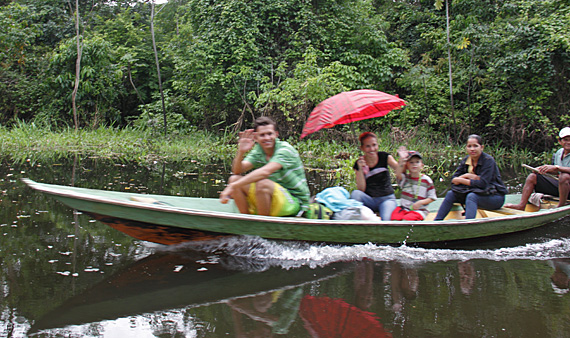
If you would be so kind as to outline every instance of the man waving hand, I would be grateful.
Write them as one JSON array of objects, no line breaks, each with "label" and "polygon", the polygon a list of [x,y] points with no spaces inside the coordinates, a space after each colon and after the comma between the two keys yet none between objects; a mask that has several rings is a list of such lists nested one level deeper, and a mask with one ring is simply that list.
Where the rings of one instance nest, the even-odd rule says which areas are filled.
[{"label": "man waving hand", "polygon": [[305,175],[304,168],[297,151],[287,142],[279,140],[275,122],[270,117],[261,117],[255,120],[254,128],[240,132],[237,153],[232,163],[232,175],[227,186],[220,194],[220,202],[227,203],[231,197],[241,213],[276,216],[293,216],[305,209],[308,203],[310,194]]}]

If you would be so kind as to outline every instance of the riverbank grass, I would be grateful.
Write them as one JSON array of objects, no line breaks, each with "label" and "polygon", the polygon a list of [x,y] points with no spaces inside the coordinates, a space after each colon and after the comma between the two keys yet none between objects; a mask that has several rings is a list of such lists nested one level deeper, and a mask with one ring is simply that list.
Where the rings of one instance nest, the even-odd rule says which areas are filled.
[{"label": "riverbank grass", "polygon": [[[107,158],[119,161],[146,163],[157,161],[176,162],[191,160],[207,163],[231,162],[237,148],[237,135],[229,133],[217,134],[192,128],[183,133],[177,132],[165,137],[144,129],[103,127],[93,130],[81,130],[77,132],[73,129],[53,130],[26,123],[20,123],[12,128],[0,127],[0,150],[3,155],[16,162],[54,160],[75,156]],[[465,154],[464,145],[455,145],[443,140],[435,138],[432,133],[405,133],[390,131],[378,132],[380,150],[395,154],[400,145],[421,152],[424,158],[425,173],[436,179],[447,179]],[[353,165],[360,152],[355,142],[325,140],[314,137],[304,139],[292,138],[286,139],[298,150],[307,170],[320,170],[339,184],[350,184],[353,180]],[[550,162],[551,154],[534,154],[522,148],[507,149],[500,145],[486,145],[485,152],[494,156],[501,170],[520,171],[522,163],[537,165]]]}]

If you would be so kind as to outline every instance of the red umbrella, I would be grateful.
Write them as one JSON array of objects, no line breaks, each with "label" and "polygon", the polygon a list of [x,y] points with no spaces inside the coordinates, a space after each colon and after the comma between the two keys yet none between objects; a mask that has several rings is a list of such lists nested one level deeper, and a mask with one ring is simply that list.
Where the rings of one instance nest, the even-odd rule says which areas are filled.
[{"label": "red umbrella", "polygon": [[326,297],[315,297],[307,295],[301,301],[299,314],[303,320],[305,327],[311,336],[315,338],[340,338],[344,337],[349,338],[357,337],[364,338],[392,338],[391,333],[385,331],[376,314],[371,312],[367,312],[347,303],[341,299],[334,299]]},{"label": "red umbrella", "polygon": [[392,110],[400,108],[406,104],[405,101],[396,96],[374,90],[353,90],[355,91],[343,92],[331,97],[321,102],[311,113],[304,127],[301,137],[302,138],[309,134],[317,131],[323,128],[329,128],[339,124],[344,124],[360,120],[383,116]]}]

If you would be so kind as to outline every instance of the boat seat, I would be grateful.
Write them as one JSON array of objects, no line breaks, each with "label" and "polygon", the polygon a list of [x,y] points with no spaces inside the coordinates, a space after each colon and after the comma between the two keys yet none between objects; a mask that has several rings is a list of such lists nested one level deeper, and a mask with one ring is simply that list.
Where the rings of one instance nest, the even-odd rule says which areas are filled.
[{"label": "boat seat", "polygon": [[170,205],[170,204],[165,202],[159,201],[153,198],[141,197],[136,196],[132,196],[132,197],[128,198],[132,201],[144,203],[154,204],[161,205]]},{"label": "boat seat", "polygon": [[[495,210],[490,210],[478,208],[478,213],[477,218],[484,218],[501,216],[508,215],[515,215],[528,213],[529,212],[508,208],[503,207]],[[454,214],[446,218],[455,219],[462,219],[464,210],[461,204],[455,203],[451,210],[450,214]],[[461,215],[461,217],[458,216]]]},{"label": "boat seat", "polygon": [[[504,215],[510,215],[525,214],[529,212],[514,209],[502,207],[503,208],[493,210],[479,209],[478,210],[480,213],[485,214],[488,212],[496,213]],[[488,215],[483,216],[486,217],[488,217]]]}]

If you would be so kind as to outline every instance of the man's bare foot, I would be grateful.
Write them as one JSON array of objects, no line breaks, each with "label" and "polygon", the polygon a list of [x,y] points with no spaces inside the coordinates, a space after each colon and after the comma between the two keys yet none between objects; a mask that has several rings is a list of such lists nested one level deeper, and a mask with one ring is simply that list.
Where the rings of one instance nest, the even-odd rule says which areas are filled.
[{"label": "man's bare foot", "polygon": [[520,204],[514,204],[508,203],[504,205],[504,207],[519,210],[524,211],[526,206],[526,205],[521,206]]}]

